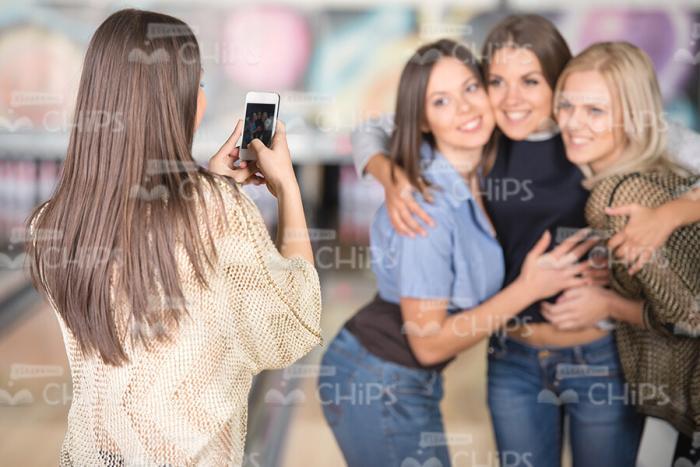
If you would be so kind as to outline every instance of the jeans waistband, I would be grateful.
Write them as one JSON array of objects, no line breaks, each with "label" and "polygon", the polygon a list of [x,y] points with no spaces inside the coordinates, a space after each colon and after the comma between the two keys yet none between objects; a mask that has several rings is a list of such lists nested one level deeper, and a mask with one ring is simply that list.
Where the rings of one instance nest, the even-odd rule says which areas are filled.
[{"label": "jeans waistband", "polygon": [[441,377],[441,372],[434,370],[409,367],[395,363],[375,355],[364,347],[364,346],[354,334],[343,326],[339,332],[328,347],[328,352],[340,352],[356,360],[360,359],[364,361],[368,364],[375,367],[382,367],[384,372],[388,372],[418,375],[425,377]]},{"label": "jeans waistband", "polygon": [[535,357],[541,354],[542,351],[547,351],[552,354],[557,354],[566,357],[586,357],[587,355],[596,354],[603,352],[616,351],[616,344],[614,334],[610,333],[600,338],[586,344],[565,347],[551,346],[538,347],[512,338],[504,333],[498,333],[491,336],[489,344],[494,350],[507,351],[513,351]]}]

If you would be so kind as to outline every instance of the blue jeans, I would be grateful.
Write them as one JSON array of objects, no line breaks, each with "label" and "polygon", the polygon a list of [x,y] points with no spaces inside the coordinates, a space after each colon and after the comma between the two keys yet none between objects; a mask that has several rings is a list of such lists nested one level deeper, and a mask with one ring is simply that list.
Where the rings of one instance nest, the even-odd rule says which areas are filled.
[{"label": "blue jeans", "polygon": [[367,351],[351,332],[343,328],[329,345],[322,359],[318,387],[319,395],[325,419],[331,428],[349,467],[398,467],[402,465],[432,465],[446,467],[450,466],[450,461],[439,404],[443,396],[442,376],[439,372],[407,367],[384,360]]},{"label": "blue jeans", "polygon": [[488,400],[502,467],[560,467],[561,461],[564,415],[568,416],[574,467],[634,467],[644,420],[636,411],[625,384],[613,335],[611,334],[585,345],[562,348],[538,348],[501,335],[491,337],[488,362]]}]

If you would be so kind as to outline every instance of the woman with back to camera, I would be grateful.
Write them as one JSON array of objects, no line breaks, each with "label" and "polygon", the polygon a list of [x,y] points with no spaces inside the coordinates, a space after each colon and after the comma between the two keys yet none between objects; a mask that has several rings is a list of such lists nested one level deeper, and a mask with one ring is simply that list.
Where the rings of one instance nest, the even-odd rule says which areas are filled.
[{"label": "woman with back to camera", "polygon": [[[404,237],[393,228],[385,204],[377,211],[371,229],[372,268],[377,280],[378,293],[374,300],[356,313],[342,328],[324,353],[318,385],[323,412],[350,467],[382,467],[412,463],[451,466],[439,405],[443,394],[441,371],[457,354],[481,341],[525,306],[573,285],[589,283],[589,278],[578,277],[588,265],[564,265],[567,259],[573,263],[593,245],[593,241],[579,242],[575,235],[547,255],[542,254],[551,240],[546,232],[529,252],[516,279],[499,293],[504,275],[503,254],[484,209],[478,187],[478,175],[495,123],[478,62],[465,46],[447,39],[420,47],[406,65],[400,78],[391,153],[394,170],[403,169],[415,184],[424,183],[432,188],[433,204],[419,196],[416,201],[439,222],[426,237]],[[560,264],[559,268],[540,264],[547,260]]]},{"label": "woman with back to camera", "polygon": [[[597,404],[588,397],[589,388],[596,384],[606,384],[614,394],[623,394],[624,384],[613,334],[602,325],[562,332],[542,316],[539,302],[525,307],[511,323],[491,339],[489,349],[488,400],[500,457],[511,456],[511,465],[559,466],[561,462],[564,415],[570,419],[570,436],[574,466],[618,467],[634,465],[642,430],[643,419],[619,397],[608,404]],[[588,193],[582,185],[583,173],[567,160],[561,136],[552,116],[553,91],[559,75],[571,57],[568,45],[552,23],[538,15],[513,15],[498,23],[490,32],[483,47],[485,78],[498,129],[497,152],[486,164],[487,173],[483,182],[484,202],[504,251],[506,286],[515,280],[527,253],[537,241],[543,230],[551,230],[557,240],[586,225],[584,209]],[[389,217],[398,232],[406,236],[426,235],[440,223],[409,195],[413,189],[424,190],[421,184],[413,184],[401,169],[396,169],[396,183],[389,175],[388,142],[393,125],[386,116],[382,121],[365,123],[353,133],[353,154],[359,175],[370,174],[384,186]],[[605,373],[566,376],[566,371],[584,365],[608,368]],[[646,223],[669,235],[672,230],[667,223],[652,219]],[[603,274],[592,273],[592,279],[599,285],[606,280]],[[683,209],[667,202],[673,216]]]},{"label": "woman with back to camera", "polygon": [[[672,202],[680,206],[678,225],[687,224],[670,235],[662,255],[653,256],[635,276],[629,273],[624,261],[612,262],[612,290],[590,287],[571,289],[561,296],[556,305],[545,304],[543,314],[561,330],[586,328],[601,319],[613,318],[618,321],[617,335],[620,357],[633,402],[642,413],[664,419],[681,432],[676,458],[700,461],[700,453],[691,449],[692,439],[700,430],[700,212],[688,188],[698,182],[670,161],[667,153],[661,93],[651,61],[641,49],[624,41],[594,44],[575,57],[563,71],[555,91],[555,108],[569,160],[582,167],[588,175],[586,184],[592,190],[585,210],[589,225],[614,236],[624,228],[626,221],[621,217],[608,215],[608,211],[634,202],[644,209],[652,209],[662,204]],[[604,399],[605,388],[598,388],[596,397]]]},{"label": "woman with back to camera", "polygon": [[[303,208],[281,124],[269,150],[258,140],[250,143],[258,157],[257,166],[233,169],[242,122],[204,170],[192,158],[192,139],[205,107],[198,43],[187,24],[170,16],[141,10],[121,10],[108,17],[97,29],[88,46],[77,97],[76,116],[63,169],[54,195],[34,211],[28,220],[31,242],[27,245],[34,285],[47,297],[58,318],[66,346],[73,382],[73,396],[59,465],[241,465],[243,461],[249,391],[253,376],[262,370],[288,366],[320,342],[320,285],[306,231]],[[278,252],[271,240],[257,208],[235,183],[266,183],[279,202]],[[151,24],[166,25],[177,33],[152,38],[147,33]],[[111,117],[104,121],[82,118],[94,112]],[[101,261],[89,261],[95,252],[110,252]],[[157,53],[168,60],[142,60]]]}]

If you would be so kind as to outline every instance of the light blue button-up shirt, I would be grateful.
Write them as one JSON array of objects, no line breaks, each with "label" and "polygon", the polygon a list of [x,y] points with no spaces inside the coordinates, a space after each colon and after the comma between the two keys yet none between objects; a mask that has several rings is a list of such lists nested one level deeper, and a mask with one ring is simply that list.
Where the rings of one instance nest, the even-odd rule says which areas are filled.
[{"label": "light blue button-up shirt", "polygon": [[501,246],[492,233],[486,216],[474,199],[466,182],[447,159],[425,141],[421,147],[421,165],[424,177],[432,183],[433,204],[426,201],[419,193],[414,194],[417,202],[436,223],[436,227],[424,226],[428,237],[417,235],[413,238],[400,235],[392,226],[385,203],[377,211],[370,230],[372,269],[376,276],[379,294],[382,299],[398,304],[401,297],[424,299],[449,299],[448,311],[452,312],[475,307],[500,290],[504,279],[504,261]]}]

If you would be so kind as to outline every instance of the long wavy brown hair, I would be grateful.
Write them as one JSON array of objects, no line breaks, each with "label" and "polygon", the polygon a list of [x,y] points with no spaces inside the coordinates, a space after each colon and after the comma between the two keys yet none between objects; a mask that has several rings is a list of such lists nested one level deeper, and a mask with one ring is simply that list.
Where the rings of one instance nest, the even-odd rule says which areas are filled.
[{"label": "long wavy brown hair", "polygon": [[[421,146],[424,140],[434,146],[435,142],[432,133],[422,131],[422,126],[425,121],[425,98],[429,79],[433,68],[440,59],[446,57],[456,58],[470,70],[483,87],[484,81],[480,62],[466,45],[451,39],[442,39],[420,46],[404,66],[400,77],[395,109],[394,128],[390,142],[391,178],[396,182],[395,168],[399,167],[404,170],[408,179],[413,186],[419,188],[430,186],[429,180],[424,179],[420,153]],[[484,155],[493,152],[494,145],[492,137],[484,149]]]},{"label": "long wavy brown hair", "polygon": [[[203,184],[211,187],[222,211],[223,199],[213,179],[222,178],[197,165],[191,155],[201,71],[199,45],[190,27],[172,16],[127,8],[111,15],[98,27],[86,51],[73,122],[65,161],[53,196],[33,211],[27,221],[34,234],[26,246],[33,285],[50,300],[86,356],[97,354],[107,364],[121,366],[129,361],[125,346],[128,338],[133,345],[169,340],[187,311],[176,262],[175,246],[178,241],[184,246],[198,282],[207,288],[205,267],[212,267],[218,258],[208,220],[204,233],[195,219],[193,201],[204,199]],[[127,332],[119,332],[110,293],[111,286],[120,291],[129,312]],[[166,297],[167,306],[154,306],[153,296]],[[56,231],[60,235],[41,235]]]}]

